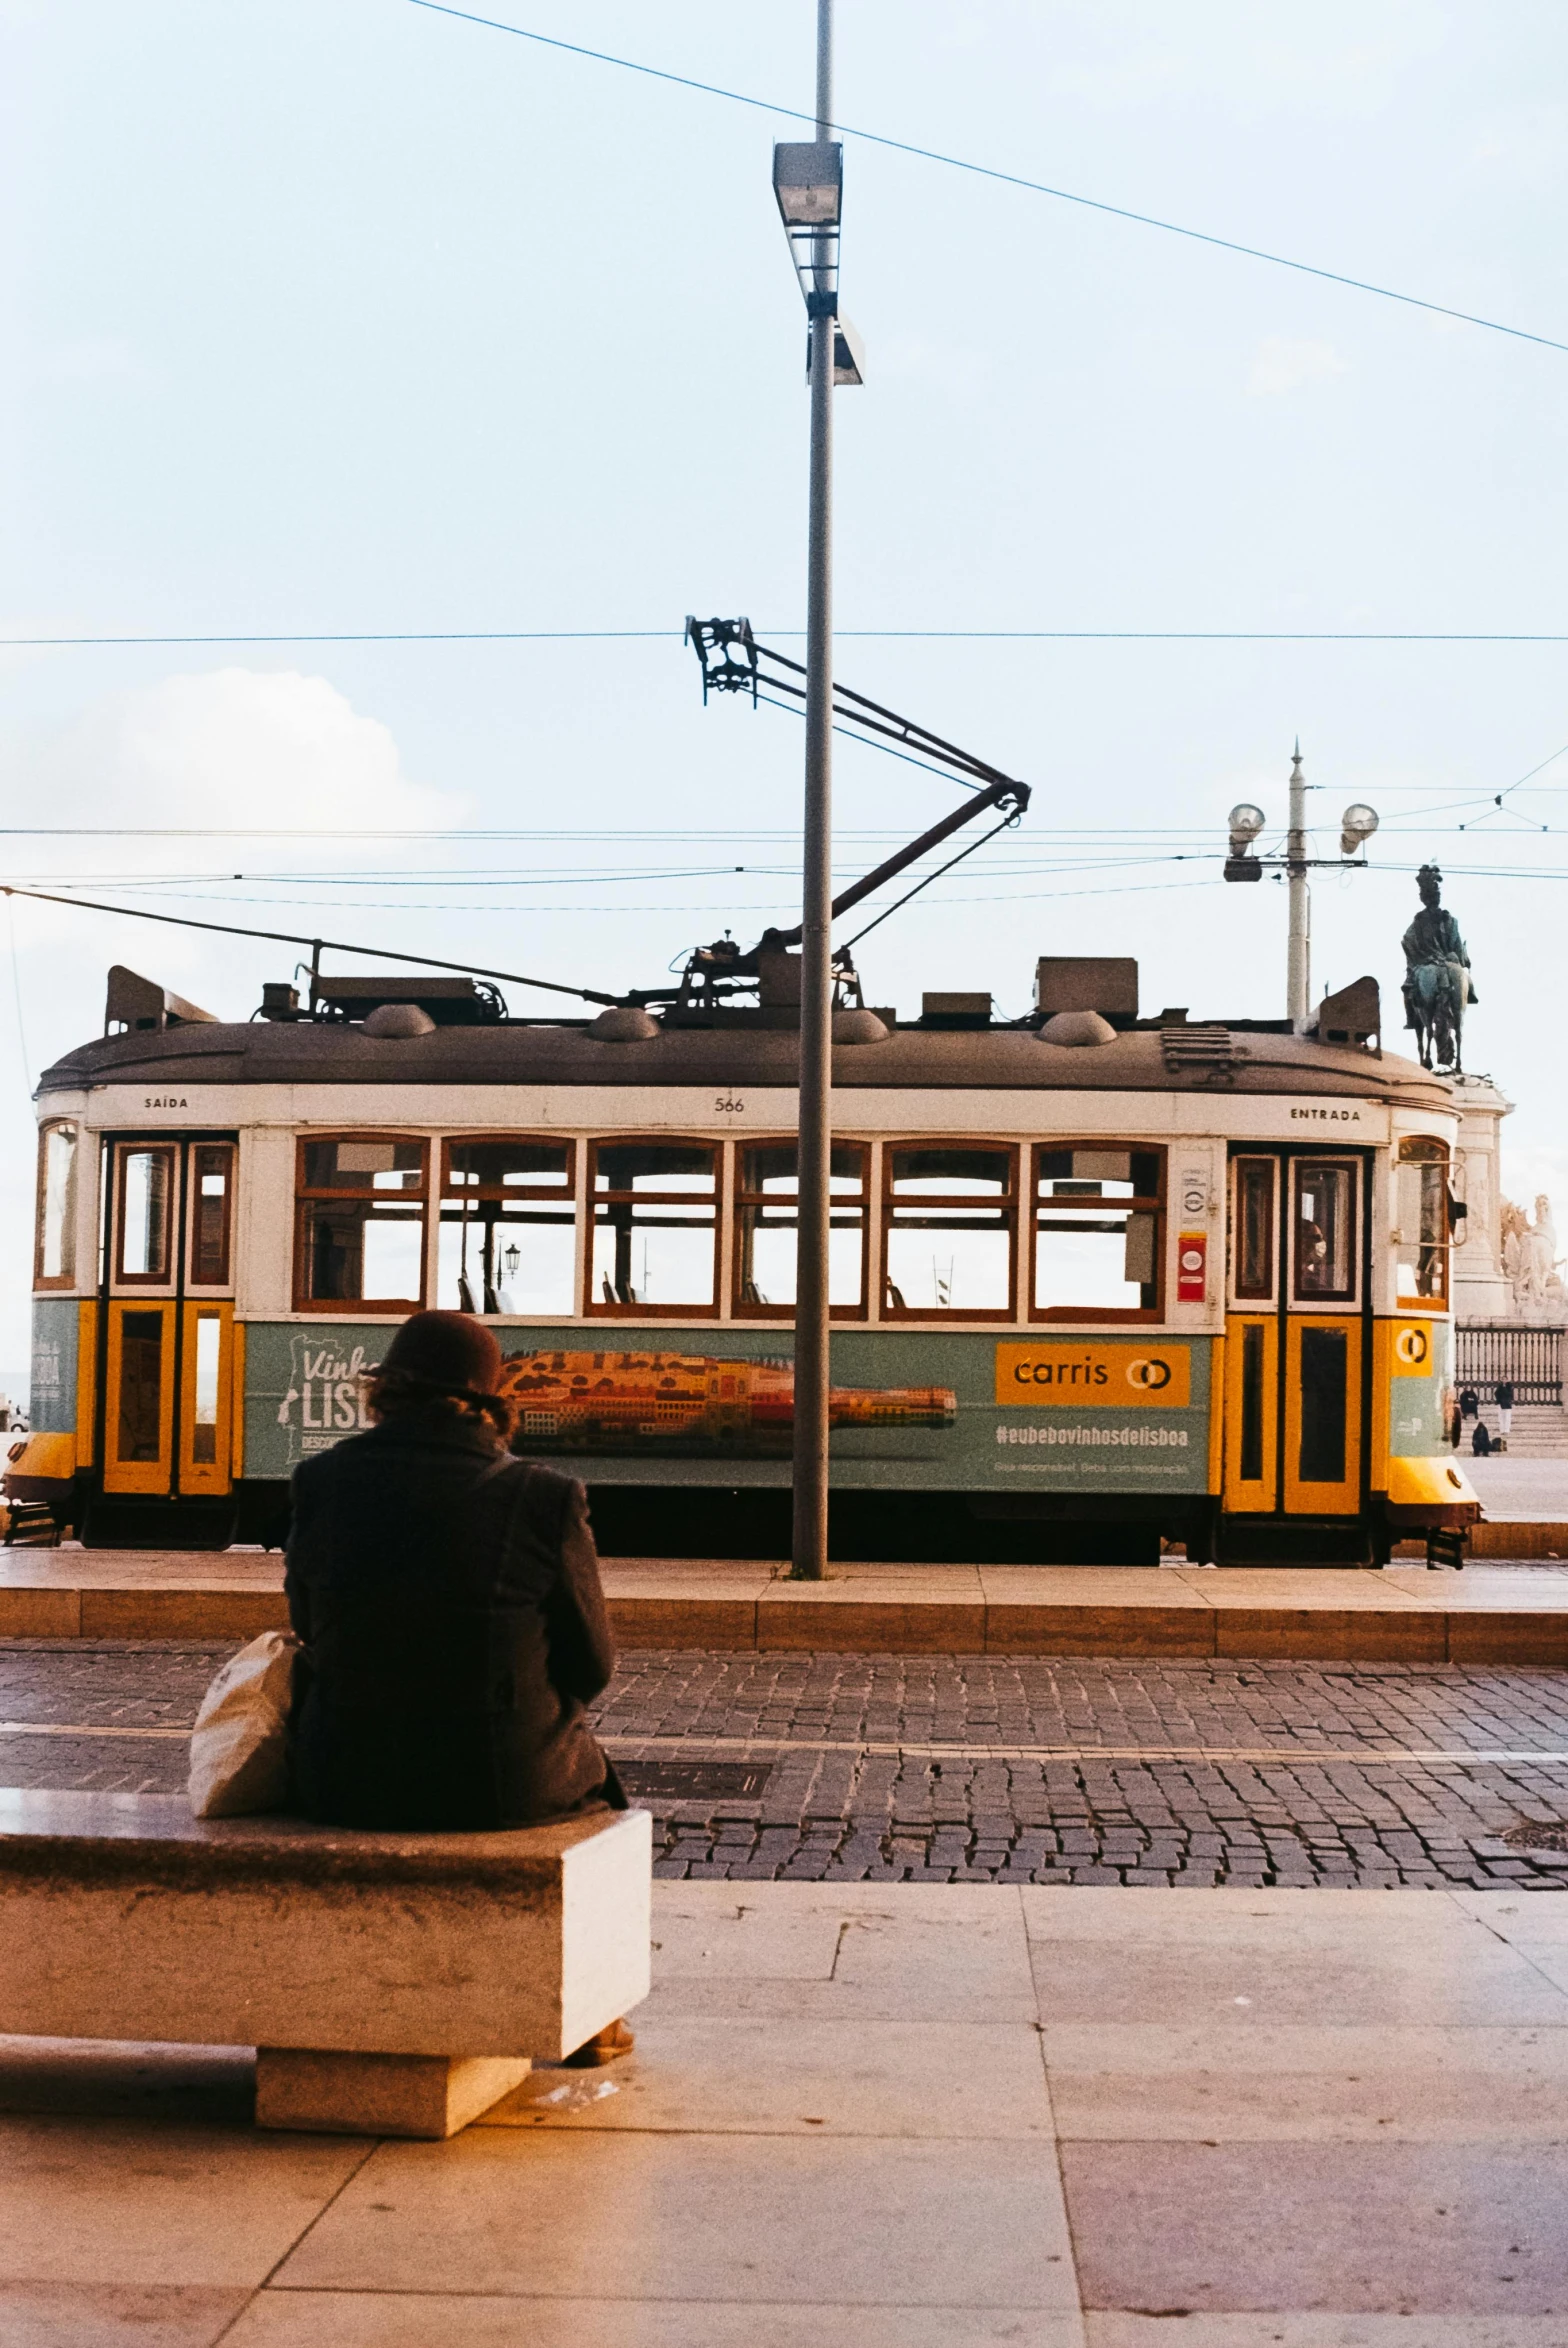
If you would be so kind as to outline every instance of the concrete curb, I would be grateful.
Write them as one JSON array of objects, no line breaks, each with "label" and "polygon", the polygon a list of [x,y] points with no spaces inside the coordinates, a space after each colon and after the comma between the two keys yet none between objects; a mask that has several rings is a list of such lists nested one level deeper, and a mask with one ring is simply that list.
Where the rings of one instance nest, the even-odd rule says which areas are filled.
[{"label": "concrete curb", "polygon": [[[777,1581],[758,1594],[612,1593],[609,1612],[622,1647],[720,1650],[1225,1658],[1568,1667],[1568,1607],[1419,1604],[1391,1591],[1389,1604],[1217,1604],[1139,1599],[1126,1602],[869,1595],[864,1580],[814,1591]],[[287,1623],[281,1589],[188,1585],[156,1588],[126,1586],[0,1586],[0,1638],[242,1640]]]}]

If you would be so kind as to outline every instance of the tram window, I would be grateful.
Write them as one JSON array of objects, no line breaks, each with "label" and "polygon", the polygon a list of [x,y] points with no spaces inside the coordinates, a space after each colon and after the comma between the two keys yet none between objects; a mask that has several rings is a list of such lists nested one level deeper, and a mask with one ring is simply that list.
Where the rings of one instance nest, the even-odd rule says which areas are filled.
[{"label": "tram window", "polygon": [[703,1144],[617,1141],[594,1144],[590,1181],[591,1235],[588,1308],[593,1313],[640,1311],[715,1312],[717,1303],[717,1149]]},{"label": "tram window", "polygon": [[1163,1152],[1076,1147],[1038,1151],[1035,1164],[1033,1311],[1036,1318],[1076,1320],[1151,1317],[1159,1310]]},{"label": "tram window", "polygon": [[[739,1153],[736,1214],[735,1312],[742,1315],[792,1311],[796,1300],[796,1258],[798,1227],[796,1144],[789,1142],[742,1148]],[[863,1313],[867,1151],[861,1144],[834,1144],[830,1156],[829,1307],[845,1313]]]},{"label": "tram window", "polygon": [[78,1132],[74,1122],[56,1122],[45,1125],[40,1132],[35,1257],[35,1281],[38,1286],[70,1286],[74,1283],[75,1257],[76,1179]]},{"label": "tram window", "polygon": [[1270,1158],[1240,1158],[1235,1163],[1234,1290],[1237,1299],[1271,1300],[1274,1294],[1275,1204],[1275,1161]]},{"label": "tram window", "polygon": [[189,1281],[193,1287],[227,1287],[231,1278],[231,1242],[235,1151],[232,1144],[197,1144],[192,1146],[189,1178],[191,1192]]},{"label": "tram window", "polygon": [[116,1277],[123,1284],[163,1285],[172,1281],[172,1233],[176,1152],[174,1144],[123,1145],[118,1154],[117,1246]]},{"label": "tram window", "polygon": [[1397,1288],[1398,1297],[1438,1302],[1447,1300],[1450,1238],[1448,1151],[1440,1141],[1415,1136],[1401,1143],[1395,1178],[1395,1200]]},{"label": "tram window", "polygon": [[301,1141],[298,1209],[296,1307],[316,1310],[347,1304],[404,1313],[419,1309],[423,1290],[425,1143],[387,1138],[347,1138]]},{"label": "tram window", "polygon": [[355,1138],[307,1141],[303,1145],[305,1191],[355,1194],[366,1191],[423,1193],[426,1145],[418,1141]]},{"label": "tram window", "polygon": [[1243,1482],[1258,1483],[1264,1476],[1265,1328],[1261,1322],[1251,1321],[1242,1330],[1242,1375],[1239,1473]]},{"label": "tram window", "polygon": [[1294,1294],[1299,1301],[1349,1300],[1354,1294],[1355,1187],[1356,1169],[1352,1164],[1301,1160],[1295,1165]]},{"label": "tram window", "polygon": [[155,1463],[160,1459],[162,1443],[163,1356],[166,1319],[164,1310],[124,1311],[120,1324],[120,1367],[116,1421],[116,1459],[129,1464]]},{"label": "tram window", "polygon": [[573,1197],[573,1146],[554,1140],[509,1139],[448,1142],[444,1147],[438,1259],[438,1302],[442,1308],[483,1314],[562,1316],[572,1313],[576,1225]]},{"label": "tram window", "polygon": [[201,1311],[195,1319],[193,1420],[191,1438],[191,1457],[193,1464],[216,1464],[219,1401],[222,1324],[216,1311]]},{"label": "tram window", "polygon": [[1301,1328],[1301,1408],[1298,1476],[1301,1482],[1343,1483],[1346,1467],[1348,1339],[1345,1329],[1308,1322]]},{"label": "tram window", "polygon": [[947,1315],[975,1318],[1012,1318],[1016,1216],[1016,1153],[1009,1148],[990,1145],[891,1145],[885,1152],[887,1191],[884,1236],[884,1313],[889,1317]]}]

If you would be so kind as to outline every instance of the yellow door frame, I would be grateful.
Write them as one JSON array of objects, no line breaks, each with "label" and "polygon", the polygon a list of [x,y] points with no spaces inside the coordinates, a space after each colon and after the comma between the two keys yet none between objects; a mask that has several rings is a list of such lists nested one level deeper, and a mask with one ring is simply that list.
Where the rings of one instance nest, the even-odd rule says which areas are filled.
[{"label": "yellow door frame", "polygon": [[[1293,1313],[1287,1317],[1285,1380],[1285,1448],[1282,1504],[1286,1514],[1358,1515],[1361,1506],[1363,1317],[1359,1310],[1337,1314]],[[1327,1330],[1343,1334],[1345,1340],[1344,1445],[1342,1477],[1334,1480],[1306,1480],[1299,1471],[1303,1425],[1301,1368],[1304,1331]]]},{"label": "yellow door frame", "polygon": [[[175,1355],[176,1309],[173,1299],[123,1297],[110,1300],[107,1312],[103,1489],[110,1493],[167,1495],[172,1486],[175,1410]],[[151,1462],[121,1461],[117,1447],[123,1351],[123,1327],[127,1313],[159,1315],[161,1328],[158,1458]]]},{"label": "yellow door frame", "polygon": [[231,1476],[233,1481],[241,1480],[245,1474],[244,1433],[246,1378],[246,1323],[236,1320],[231,1322],[231,1392],[230,1415],[231,1441]]},{"label": "yellow door frame", "polygon": [[[1277,1306],[1267,1306],[1260,1310],[1228,1314],[1224,1350],[1224,1391],[1225,1417],[1223,1506],[1230,1513],[1271,1514],[1278,1508],[1279,1474],[1278,1447],[1279,1415],[1279,1316]],[[1254,1478],[1242,1474],[1243,1406],[1248,1330],[1262,1330],[1262,1382],[1261,1405],[1262,1474]]]},{"label": "yellow door frame", "polygon": [[76,1428],[75,1439],[77,1468],[88,1468],[94,1464],[95,1448],[98,1324],[98,1302],[94,1299],[82,1299],[78,1307],[78,1330]]}]

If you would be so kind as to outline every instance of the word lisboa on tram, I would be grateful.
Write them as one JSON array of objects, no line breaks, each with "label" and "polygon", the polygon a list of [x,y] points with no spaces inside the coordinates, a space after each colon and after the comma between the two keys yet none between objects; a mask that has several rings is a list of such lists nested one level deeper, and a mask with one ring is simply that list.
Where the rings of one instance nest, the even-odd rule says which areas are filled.
[{"label": "word lisboa on tram", "polygon": [[[484,1313],[502,1342],[523,1448],[584,1476],[607,1548],[787,1554],[798,1038],[784,988],[748,1010],[685,988],[657,1019],[639,1007],[556,1024],[511,1019],[482,982],[393,977],[268,989],[260,1018],[226,1024],[115,971],[108,1033],[64,1057],[41,1078],[33,1433],[8,1482],[93,1541],[275,1539],[293,1466],[363,1424],[361,1384],[402,1316],[432,1303]],[[853,1007],[835,1015],[832,1239],[834,1544],[839,1555],[1152,1561],[1162,1537],[1212,1559],[1384,1558],[1399,1537],[1450,1538],[1480,1513],[1451,1449],[1454,1084],[1375,1045],[1376,1016],[1336,1026],[1331,1002],[1305,1036],[1283,1022],[1139,1016],[1135,963],[1044,960],[1031,1019],[998,1024],[986,996],[928,996],[919,1020]]]}]

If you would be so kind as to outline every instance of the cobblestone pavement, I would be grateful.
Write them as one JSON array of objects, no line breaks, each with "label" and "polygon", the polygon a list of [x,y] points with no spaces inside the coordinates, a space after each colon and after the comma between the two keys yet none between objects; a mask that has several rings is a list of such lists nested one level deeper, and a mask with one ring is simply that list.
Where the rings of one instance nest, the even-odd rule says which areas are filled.
[{"label": "cobblestone pavement", "polygon": [[[656,1873],[694,1878],[1379,1885],[1505,1884],[1518,1889],[1568,1887],[1568,1673],[1447,1667],[676,1652],[626,1654],[597,1724],[637,1795],[656,1813]],[[184,1733],[225,1645],[0,1643],[0,1784],[172,1791],[184,1784]]]}]

